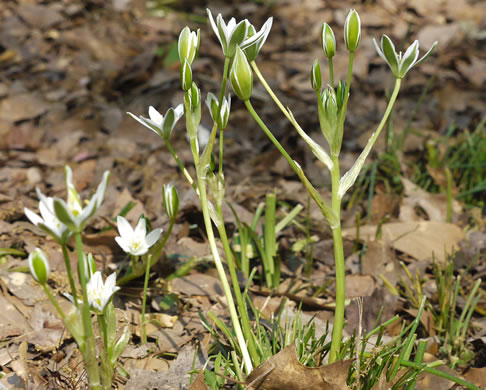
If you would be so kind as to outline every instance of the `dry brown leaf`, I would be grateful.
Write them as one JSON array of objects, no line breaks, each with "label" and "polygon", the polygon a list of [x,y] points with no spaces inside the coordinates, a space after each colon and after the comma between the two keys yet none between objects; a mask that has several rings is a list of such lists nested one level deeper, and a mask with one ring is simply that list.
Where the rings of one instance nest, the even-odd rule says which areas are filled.
[{"label": "dry brown leaf", "polygon": [[0,119],[2,119],[11,122],[30,119],[37,117],[45,113],[48,109],[49,105],[41,98],[37,94],[23,93],[24,94],[14,95],[5,99],[0,102]]},{"label": "dry brown leaf", "polygon": [[465,379],[473,383],[481,388],[486,389],[486,367],[477,368],[473,367],[474,368],[470,368],[466,374],[464,374]]},{"label": "dry brown leaf", "polygon": [[346,297],[351,297],[349,298],[364,296],[371,296],[375,290],[376,284],[374,278],[368,275],[356,275],[348,275],[346,278]]},{"label": "dry brown leaf", "polygon": [[295,344],[291,344],[275,355],[261,364],[252,371],[246,381],[248,390],[298,390],[311,389],[334,390],[344,390],[349,389],[346,383],[349,369],[352,363],[352,360],[341,361],[325,366],[311,368],[305,366],[298,361]]},{"label": "dry brown leaf", "polygon": [[[443,222],[429,221],[420,221],[418,222],[396,222],[384,224],[381,227],[382,238],[385,242],[389,242],[394,249],[405,253],[418,260],[426,260],[432,258],[439,262],[443,262],[447,260],[447,255],[457,250],[459,241],[464,238],[464,232],[456,225]],[[360,238],[363,240],[371,240],[375,239],[377,231],[377,226],[371,225],[367,225],[360,228]],[[356,238],[356,228],[343,229],[343,237],[350,238]]]},{"label": "dry brown leaf", "polygon": [[[416,184],[405,178],[400,178],[404,187],[404,191],[406,196],[402,198],[400,209],[399,219],[404,222],[420,220],[420,216],[416,214],[415,208],[419,206],[424,210],[431,221],[445,222],[447,214],[447,196],[444,194],[432,194],[425,191]],[[455,200],[453,200],[452,209],[455,214],[458,214],[462,212],[462,206]]]},{"label": "dry brown leaf", "polygon": [[207,390],[208,388],[205,382],[204,377],[204,372],[202,369],[198,374],[196,378],[189,389],[190,390]]}]

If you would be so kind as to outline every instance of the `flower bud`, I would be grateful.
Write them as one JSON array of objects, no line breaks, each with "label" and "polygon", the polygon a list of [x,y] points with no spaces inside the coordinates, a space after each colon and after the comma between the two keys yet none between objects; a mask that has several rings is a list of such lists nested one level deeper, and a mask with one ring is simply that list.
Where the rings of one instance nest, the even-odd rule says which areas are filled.
[{"label": "flower bud", "polygon": [[344,81],[340,80],[337,87],[336,95],[336,99],[338,110],[339,111],[340,111],[344,103],[345,99],[345,94],[346,84]]},{"label": "flower bud", "polygon": [[336,47],[336,41],[334,33],[330,26],[326,23],[323,23],[321,34],[321,42],[323,50],[327,58],[331,58],[335,55]]},{"label": "flower bud", "polygon": [[345,21],[344,26],[344,37],[346,46],[348,50],[352,53],[356,51],[359,45],[361,37],[361,29],[360,18],[356,10],[351,9],[348,14]]},{"label": "flower bud", "polygon": [[50,271],[49,263],[47,257],[41,249],[37,248],[30,253],[28,258],[29,268],[32,275],[35,280],[39,283],[43,285],[47,283],[48,278]]},{"label": "flower bud", "polygon": [[310,77],[311,79],[311,83],[312,87],[315,91],[319,91],[321,89],[322,83],[320,66],[318,60],[316,59],[313,64]]},{"label": "flower bud", "polygon": [[213,122],[217,122],[219,129],[224,129],[227,125],[229,117],[231,105],[231,97],[229,94],[227,98],[223,98],[221,110],[220,112],[219,107],[218,100],[213,93],[209,92],[207,96],[206,103],[210,112],[211,117],[213,120]]},{"label": "flower bud", "polygon": [[251,68],[245,55],[242,50],[237,46],[236,53],[230,74],[230,78],[233,89],[236,94],[240,99],[245,101],[250,99],[252,93],[253,81],[253,76]]},{"label": "flower bud", "polygon": [[213,122],[215,122],[218,115],[219,108],[218,105],[218,100],[216,96],[213,93],[209,92],[206,99],[206,104],[210,112],[211,117],[213,120]]},{"label": "flower bud", "polygon": [[93,257],[91,253],[90,253],[86,256],[83,252],[83,260],[82,262],[78,262],[77,266],[78,268],[78,275],[81,275],[81,273],[84,273],[85,279],[86,281],[90,280],[92,276],[96,271],[96,265]]},{"label": "flower bud", "polygon": [[179,36],[178,45],[178,50],[179,58],[182,65],[187,60],[190,66],[193,62],[198,53],[199,49],[200,41],[200,31],[198,28],[197,32],[193,32],[186,26],[181,32]]},{"label": "flower bud", "polygon": [[201,94],[200,90],[195,82],[193,82],[189,91],[187,95],[188,95],[191,111],[194,112],[199,108],[200,108],[201,98]]},{"label": "flower bud", "polygon": [[186,91],[190,89],[192,85],[192,72],[190,64],[187,60],[184,60],[183,64],[180,69],[180,72],[181,86],[184,91]]},{"label": "flower bud", "polygon": [[163,186],[163,193],[162,191],[163,199],[163,206],[167,215],[168,215],[169,219],[173,220],[176,216],[179,208],[179,199],[177,191],[175,187],[171,184],[167,184]]},{"label": "flower bud", "polygon": [[318,104],[318,110],[321,127],[322,132],[330,146],[332,152],[334,140],[334,135],[337,129],[338,111],[335,93],[332,87],[328,86],[321,94],[321,98]]}]

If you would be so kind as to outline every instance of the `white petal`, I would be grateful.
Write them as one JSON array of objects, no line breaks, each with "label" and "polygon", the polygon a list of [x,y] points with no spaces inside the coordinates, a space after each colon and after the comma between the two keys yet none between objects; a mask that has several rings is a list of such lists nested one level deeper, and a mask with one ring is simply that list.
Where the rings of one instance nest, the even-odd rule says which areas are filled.
[{"label": "white petal", "polygon": [[135,229],[134,234],[135,237],[145,237],[146,233],[146,223],[145,218],[140,218]]},{"label": "white petal", "polygon": [[24,208],[24,212],[27,217],[31,222],[33,224],[37,226],[39,223],[43,223],[44,221],[44,220],[28,208]]},{"label": "white petal", "polygon": [[127,220],[122,216],[118,216],[117,219],[117,225],[118,231],[120,235],[123,240],[127,240],[128,239],[134,235],[134,231],[133,229]]},{"label": "white petal", "polygon": [[158,228],[152,231],[146,236],[145,241],[147,246],[150,247],[156,243],[160,236],[162,232],[162,229]]},{"label": "white petal", "polygon": [[161,127],[163,122],[164,118],[153,106],[150,106],[148,111],[150,119],[159,127]]},{"label": "white petal", "polygon": [[184,108],[183,104],[179,104],[174,110],[175,118],[174,125],[184,114]]},{"label": "white petal", "polygon": [[125,253],[131,254],[131,250],[130,249],[126,243],[123,239],[123,238],[118,236],[114,238],[116,239],[115,240]]}]

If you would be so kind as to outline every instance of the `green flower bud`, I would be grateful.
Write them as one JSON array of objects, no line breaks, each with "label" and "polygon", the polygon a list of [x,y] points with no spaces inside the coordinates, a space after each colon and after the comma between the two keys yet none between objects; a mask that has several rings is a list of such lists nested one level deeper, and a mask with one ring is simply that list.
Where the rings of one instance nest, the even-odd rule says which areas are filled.
[{"label": "green flower bud", "polygon": [[47,283],[50,271],[49,263],[47,257],[41,249],[37,248],[29,254],[28,261],[30,271],[34,279],[39,283],[43,285]]},{"label": "green flower bud", "polygon": [[336,131],[337,127],[338,119],[338,111],[336,97],[333,87],[328,86],[321,94],[321,98],[318,104],[318,110],[321,128],[321,130],[331,148],[332,152],[334,141],[334,135]]},{"label": "green flower bud", "polygon": [[331,58],[335,55],[336,47],[336,41],[334,33],[330,26],[326,23],[323,23],[321,34],[321,42],[323,50],[326,56],[326,57]]},{"label": "green flower bud", "polygon": [[200,39],[200,32],[199,28],[196,33],[192,31],[186,26],[181,32],[179,36],[178,45],[178,51],[179,57],[181,64],[184,64],[184,61],[188,61],[191,66],[199,51]]},{"label": "green flower bud", "polygon": [[213,122],[217,122],[219,129],[224,129],[227,125],[230,113],[231,103],[231,97],[229,94],[227,99],[224,97],[222,102],[221,113],[219,109],[218,100],[215,95],[209,92],[207,96],[206,103],[210,112],[211,117],[213,120]]},{"label": "green flower bud", "polygon": [[351,9],[348,14],[345,21],[344,28],[344,37],[346,46],[348,50],[352,53],[356,51],[359,45],[361,37],[361,28],[360,19],[359,15],[355,9]]},{"label": "green flower bud", "polygon": [[83,252],[83,262],[79,262],[77,263],[78,271],[78,275],[81,275],[81,273],[84,273],[85,279],[86,281],[90,280],[93,274],[97,271],[96,269],[96,265],[93,257],[91,253],[90,253],[86,256]]},{"label": "green flower bud", "polygon": [[183,90],[186,91],[190,89],[192,85],[192,72],[190,64],[188,60],[184,59],[183,65],[182,65],[180,69],[180,73],[181,85]]},{"label": "green flower bud", "polygon": [[320,91],[322,84],[321,72],[319,63],[317,59],[316,59],[313,64],[311,71],[311,76],[310,74],[312,88],[316,91]]},{"label": "green flower bud", "polygon": [[341,111],[341,109],[344,103],[345,98],[345,94],[346,84],[344,81],[340,80],[337,87],[336,98],[337,105],[338,109],[338,111]]},{"label": "green flower bud", "polygon": [[253,75],[252,70],[245,55],[242,50],[237,46],[236,53],[230,73],[230,79],[233,89],[236,94],[240,99],[245,101],[250,99],[252,93],[253,81]]},{"label": "green flower bud", "polygon": [[171,220],[175,219],[179,208],[179,199],[178,195],[177,190],[172,184],[167,184],[163,186],[163,193],[162,191],[163,199],[163,206],[166,213]]}]

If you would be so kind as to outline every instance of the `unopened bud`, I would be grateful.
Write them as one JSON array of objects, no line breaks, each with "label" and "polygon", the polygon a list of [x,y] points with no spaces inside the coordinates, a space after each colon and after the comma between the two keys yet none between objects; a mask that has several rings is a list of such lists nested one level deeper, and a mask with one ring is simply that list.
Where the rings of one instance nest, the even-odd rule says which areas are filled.
[{"label": "unopened bud", "polygon": [[46,284],[49,276],[50,270],[49,263],[47,257],[41,249],[37,248],[31,252],[28,258],[29,268],[32,275],[35,280],[42,285]]},{"label": "unopened bud", "polygon": [[245,101],[250,99],[252,93],[253,81],[253,74],[249,63],[245,55],[242,50],[237,46],[236,53],[231,71],[230,72],[230,78],[233,89],[236,94],[240,99]]},{"label": "unopened bud", "polygon": [[344,37],[346,46],[348,50],[352,53],[357,50],[360,42],[361,36],[361,28],[360,19],[359,15],[356,10],[352,9],[349,12],[346,18],[344,26]]},{"label": "unopened bud", "polygon": [[184,60],[182,67],[181,65],[180,74],[181,84],[183,91],[187,91],[191,88],[192,84],[192,72],[190,64],[188,60]]},{"label": "unopened bud", "polygon": [[168,216],[171,220],[175,218],[177,214],[179,207],[179,199],[178,195],[177,190],[172,184],[167,184],[163,186],[163,193],[162,191],[163,199],[163,206]]},{"label": "unopened bud", "polygon": [[326,23],[324,23],[322,27],[321,36],[321,41],[323,50],[326,56],[326,57],[331,58],[335,55],[336,47],[336,41],[334,33],[330,26]]},{"label": "unopened bud", "polygon": [[311,71],[311,76],[310,74],[312,88],[316,91],[320,91],[322,84],[321,72],[319,63],[317,59],[316,59],[313,64]]}]

